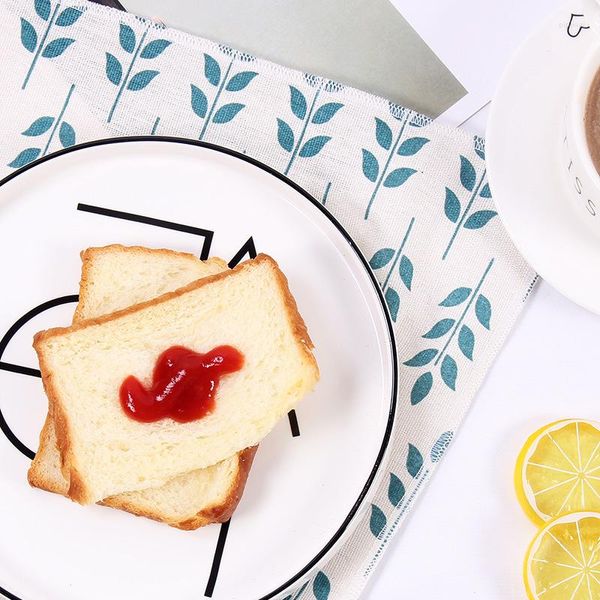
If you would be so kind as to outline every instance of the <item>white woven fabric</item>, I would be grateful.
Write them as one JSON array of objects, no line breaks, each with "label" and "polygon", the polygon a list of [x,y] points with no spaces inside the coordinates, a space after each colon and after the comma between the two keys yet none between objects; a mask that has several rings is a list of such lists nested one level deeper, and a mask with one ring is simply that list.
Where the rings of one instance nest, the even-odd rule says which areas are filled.
[{"label": "white woven fabric", "polygon": [[228,48],[85,2],[46,0],[0,0],[0,44],[3,67],[0,71],[0,172],[2,176],[40,156],[73,144],[102,137],[147,134],[174,135],[204,140],[243,152],[286,174],[324,204],[354,237],[380,279],[396,329],[401,370],[396,433],[383,484],[342,551],[291,598],[357,599],[403,518],[413,506],[455,433],[488,370],[511,329],[536,278],[510,242],[496,214],[485,175],[484,143],[459,130],[445,128],[383,99],[233,51]]}]

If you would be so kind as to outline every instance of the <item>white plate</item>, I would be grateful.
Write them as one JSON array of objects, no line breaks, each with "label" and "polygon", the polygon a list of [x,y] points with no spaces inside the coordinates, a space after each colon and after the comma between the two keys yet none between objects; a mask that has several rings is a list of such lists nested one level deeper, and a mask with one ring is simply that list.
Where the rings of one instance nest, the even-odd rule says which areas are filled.
[{"label": "white plate", "polygon": [[519,250],[538,273],[568,298],[596,313],[600,313],[600,280],[597,275],[600,258],[600,239],[576,213],[572,206],[569,189],[561,159],[564,114],[580,63],[590,47],[598,41],[598,32],[579,28],[587,25],[578,2],[569,2],[545,21],[520,49],[505,72],[493,102],[487,130],[487,159],[490,183],[495,203],[506,229]]},{"label": "white plate", "polygon": [[[390,322],[378,287],[365,261],[347,234],[309,195],[266,167],[218,148],[177,139],[136,138],[95,143],[54,155],[8,178],[0,186],[0,276],[3,283],[0,313],[0,406],[4,436],[0,434],[0,585],[11,596],[29,600],[164,599],[190,600],[205,597],[227,600],[275,599],[334,552],[368,503],[386,453],[395,411],[396,361]],[[31,344],[35,330],[69,323],[78,286],[81,249],[115,242],[168,248],[241,260],[251,248],[273,254],[286,274],[314,341],[322,375],[318,389],[296,409],[300,435],[293,438],[289,421],[282,422],[260,446],[243,499],[228,528],[213,525],[194,532],[185,532],[101,506],[81,507],[66,499],[28,487],[26,473],[47,408],[40,380],[29,371],[37,367]],[[146,224],[131,220],[133,214],[163,221]]]}]

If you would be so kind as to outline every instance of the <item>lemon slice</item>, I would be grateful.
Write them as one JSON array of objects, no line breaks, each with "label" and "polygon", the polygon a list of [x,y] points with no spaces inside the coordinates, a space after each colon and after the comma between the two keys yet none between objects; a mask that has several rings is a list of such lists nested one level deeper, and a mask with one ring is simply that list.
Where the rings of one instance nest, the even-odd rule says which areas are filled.
[{"label": "lemon slice", "polygon": [[524,567],[524,577],[527,593],[530,600],[600,600],[600,513],[580,512],[560,517],[546,525],[537,535],[533,541],[527,554]]},{"label": "lemon slice", "polygon": [[515,486],[518,498],[524,510],[536,524],[542,524],[556,517],[573,512],[586,511],[600,512],[600,424],[583,420],[565,420],[548,425],[536,432],[528,439],[519,456],[515,472]]}]

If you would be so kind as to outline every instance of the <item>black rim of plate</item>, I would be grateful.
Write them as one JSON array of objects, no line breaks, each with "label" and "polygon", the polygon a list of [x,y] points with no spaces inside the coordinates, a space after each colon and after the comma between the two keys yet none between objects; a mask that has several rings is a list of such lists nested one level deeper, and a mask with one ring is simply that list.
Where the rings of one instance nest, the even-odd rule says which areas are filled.
[{"label": "black rim of plate", "polygon": [[[199,147],[234,157],[252,165],[275,177],[289,186],[311,203],[332,223],[350,246],[362,264],[381,305],[388,331],[392,365],[392,386],[388,419],[381,446],[370,474],[358,498],[336,532],[317,555],[290,579],[271,592],[256,600],[268,600],[285,591],[307,575],[331,550],[348,529],[367,496],[380,469],[390,441],[394,423],[397,401],[398,373],[397,352],[392,322],[380,287],[365,257],[345,228],[314,197],[293,181],[271,167],[251,157],[218,145],[185,138],[166,136],[127,136],[123,137],[102,139],[79,144],[50,154],[34,161],[10,174],[0,181],[0,187],[27,171],[43,163],[66,154],[89,148],[113,144],[137,142],[152,142],[173,143]],[[22,600],[22,599],[0,586],[0,592],[12,600]]]}]

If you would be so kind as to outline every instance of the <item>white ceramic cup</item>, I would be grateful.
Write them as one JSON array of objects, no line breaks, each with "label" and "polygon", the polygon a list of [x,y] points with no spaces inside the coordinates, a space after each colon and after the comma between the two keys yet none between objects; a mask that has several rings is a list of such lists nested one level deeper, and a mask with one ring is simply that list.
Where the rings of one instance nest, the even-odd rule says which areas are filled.
[{"label": "white ceramic cup", "polygon": [[592,161],[587,142],[585,127],[585,116],[588,94],[596,73],[600,70],[600,0],[584,0],[585,16],[592,29],[591,33],[597,36],[598,41],[583,59],[577,74],[565,115],[563,143],[563,160],[571,192],[571,196],[575,209],[590,226],[600,234],[600,176]]},{"label": "white ceramic cup", "polygon": [[585,19],[590,26],[595,29],[596,34],[600,33],[600,29],[597,28],[600,27],[600,0],[582,0],[581,3],[584,13]]}]

